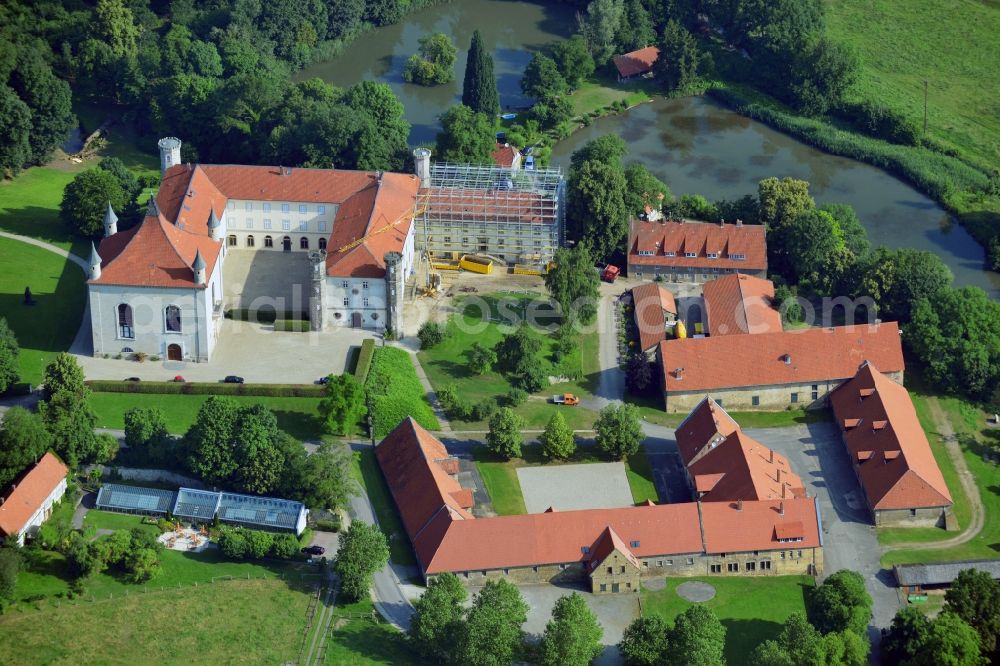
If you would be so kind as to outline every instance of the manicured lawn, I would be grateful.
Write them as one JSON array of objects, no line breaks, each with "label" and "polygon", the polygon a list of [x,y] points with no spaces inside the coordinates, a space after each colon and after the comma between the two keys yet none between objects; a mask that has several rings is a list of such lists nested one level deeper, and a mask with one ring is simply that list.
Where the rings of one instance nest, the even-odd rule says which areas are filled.
[{"label": "manicured lawn", "polygon": [[410,651],[403,634],[379,618],[378,622],[358,615],[370,615],[373,609],[373,605],[370,599],[351,604],[337,604],[332,632],[328,639],[325,654],[325,663],[331,666],[354,665],[365,666],[384,665],[388,666],[425,663]]},{"label": "manicured lawn", "polygon": [[670,620],[693,604],[677,595],[676,588],[685,581],[699,580],[711,584],[716,590],[715,597],[704,604],[715,612],[727,630],[725,653],[727,664],[746,664],[751,652],[758,644],[777,635],[783,622],[794,612],[805,612],[806,596],[814,584],[812,578],[807,576],[768,576],[752,577],[668,578],[666,590],[653,592],[643,589],[641,593],[643,615],[655,614]]},{"label": "manicured lawn", "polygon": [[144,516],[125,514],[93,509],[87,512],[83,521],[84,528],[119,530],[130,530],[137,527],[149,532],[159,534],[160,530],[156,525],[143,522]]},{"label": "manicured lawn", "polygon": [[629,107],[651,100],[649,91],[656,88],[644,80],[625,83],[619,83],[611,76],[595,77],[581,85],[569,98],[573,105],[573,112],[575,116],[597,111],[620,100],[625,100]]},{"label": "manicured lawn", "polygon": [[508,462],[477,461],[476,465],[490,498],[494,511],[500,515],[522,515],[527,513],[515,466]]},{"label": "manicured lawn", "polygon": [[[0,316],[4,316],[17,337],[20,347],[19,364],[21,381],[38,384],[41,379],[46,365],[60,352],[68,349],[77,333],[86,301],[85,274],[78,266],[53,253],[15,240],[0,238]],[[23,304],[25,287],[30,287],[36,304],[28,307]],[[0,184],[0,194],[5,189]]]},{"label": "manicured lawn", "polygon": [[[493,348],[507,334],[513,331],[513,327],[484,319],[483,309],[475,305],[485,301],[490,310],[486,315],[497,319],[501,313],[521,311],[533,297],[520,294],[495,293],[483,295],[474,300],[456,302],[457,313],[447,323],[448,334],[442,343],[417,355],[435,391],[454,384],[459,395],[473,403],[489,398],[502,398],[511,388],[510,382],[498,371],[476,376],[467,366],[468,355],[474,343]],[[599,338],[595,330],[580,333],[575,350],[557,363],[553,361],[554,339],[539,329],[533,329],[542,343],[539,361],[547,375],[579,378],[547,386],[514,410],[525,419],[527,428],[543,428],[556,410],[560,409],[572,429],[590,429],[597,413],[582,407],[567,408],[548,403],[547,399],[555,394],[569,392],[588,398],[597,386]],[[474,430],[487,428],[485,422],[453,422],[453,428]],[[544,318],[547,306],[540,313],[540,324],[557,323],[555,318]],[[510,299],[511,308],[499,308],[499,299]]]},{"label": "manicured lawn", "polygon": [[371,368],[365,386],[371,405],[373,420],[374,435],[378,440],[387,435],[406,417],[411,416],[424,427],[430,430],[439,430],[440,425],[426,397],[425,391],[416,373],[410,354],[405,350],[394,347],[377,347],[375,351]]},{"label": "manicured lawn", "polygon": [[275,580],[243,580],[145,593],[134,591],[129,595],[94,603],[79,601],[39,611],[12,612],[0,617],[0,652],[7,664],[45,664],[232,663],[282,663],[295,661],[305,623],[309,597],[302,586]]},{"label": "manicured lawn", "polygon": [[910,0],[906,2],[872,2],[868,0],[825,0],[827,32],[837,41],[858,49],[863,64],[859,81],[855,88],[858,96],[877,101],[904,114],[923,125],[924,81],[928,81],[929,134],[932,139],[958,149],[963,155],[987,166],[994,165],[1000,154],[1000,120],[995,101],[1000,91],[1000,42],[996,38],[1000,20],[1000,4],[974,0]]},{"label": "manicured lawn", "polygon": [[659,503],[659,497],[656,490],[651,467],[645,451],[641,450],[628,458],[626,464],[626,473],[635,504],[644,503],[647,499]]},{"label": "manicured lawn", "polygon": [[[995,459],[1000,432],[997,428],[986,424],[987,412],[959,398],[938,396],[936,399],[947,416],[959,440],[967,466],[976,482],[984,508],[985,521],[982,531],[969,542],[952,548],[939,550],[901,550],[888,552],[881,560],[884,566],[900,563],[915,563],[962,559],[996,559],[1000,544],[1000,471],[996,463],[984,459],[984,454]],[[954,499],[958,501],[961,495],[957,483],[953,486],[954,473],[941,467]],[[941,539],[950,538],[956,534],[937,531],[933,534]],[[966,509],[957,503],[956,510],[968,516]]]},{"label": "manicured lawn", "polygon": [[[129,409],[135,407],[157,407],[163,412],[169,432],[181,435],[195,422],[200,405],[211,396],[205,395],[165,394],[139,394],[104,392],[93,392],[90,399],[91,405],[98,417],[98,427],[124,429],[123,415]],[[273,411],[277,418],[279,427],[298,439],[317,440],[323,436],[324,429],[318,413],[319,398],[236,396],[227,396],[242,404],[261,404]]]},{"label": "manicured lawn", "polygon": [[367,448],[354,452],[352,462],[352,471],[370,499],[377,519],[381,528],[386,534],[389,540],[391,560],[397,564],[404,565],[415,565],[416,561],[408,538],[393,499],[380,469],[373,449]]},{"label": "manicured lawn", "polygon": [[36,238],[53,244],[66,250],[83,248],[85,244],[72,236],[69,229],[59,220],[58,212],[64,188],[76,176],[74,172],[47,167],[36,167],[23,172],[15,179],[8,181],[0,181],[0,230]]}]

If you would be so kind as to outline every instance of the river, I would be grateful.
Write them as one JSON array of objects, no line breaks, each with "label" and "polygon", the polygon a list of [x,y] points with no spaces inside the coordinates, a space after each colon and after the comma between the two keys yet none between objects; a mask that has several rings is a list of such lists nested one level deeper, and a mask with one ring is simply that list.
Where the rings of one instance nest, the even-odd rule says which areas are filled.
[{"label": "river", "polygon": [[[753,120],[747,119],[707,98],[688,98],[643,104],[621,115],[599,119],[554,146],[553,163],[567,170],[571,153],[587,141],[606,132],[620,135],[630,147],[626,161],[642,161],[678,195],[695,192],[713,200],[755,193],[758,180],[771,176],[807,179],[817,202],[847,203],[854,207],[873,244],[929,250],[940,256],[955,274],[955,285],[978,285],[1000,299],[1000,274],[984,271],[984,249],[939,205],[900,180],[865,163],[826,154]],[[478,29],[493,52],[501,102],[505,109],[529,104],[520,91],[520,75],[534,51],[575,31],[574,11],[564,5],[545,5],[519,0],[460,0],[429,7],[406,17],[403,23],[379,28],[360,37],[333,60],[314,64],[295,78],[318,77],[343,88],[366,79],[387,82],[404,105],[411,127],[410,144],[432,144],[439,128],[437,117],[452,105],[460,102],[466,55],[473,30]],[[459,48],[454,82],[440,86],[426,87],[405,83],[401,78],[406,59],[417,50],[419,37],[439,31],[449,35]]]},{"label": "river", "polygon": [[[296,80],[318,77],[339,87],[348,87],[362,80],[377,80],[389,84],[406,109],[406,116],[412,126],[410,140],[413,145],[434,143],[439,127],[438,116],[451,106],[460,103],[468,48],[474,30],[480,30],[486,47],[491,48],[501,105],[506,109],[526,106],[531,102],[521,94],[520,79],[535,50],[573,34],[575,27],[575,11],[563,4],[537,4],[520,0],[462,0],[432,6],[409,15],[399,24],[383,27],[362,35],[333,60],[314,64],[296,75]],[[419,49],[419,38],[440,31],[449,36],[458,48],[454,80],[447,84],[429,87],[406,83],[402,77],[406,60]]]}]

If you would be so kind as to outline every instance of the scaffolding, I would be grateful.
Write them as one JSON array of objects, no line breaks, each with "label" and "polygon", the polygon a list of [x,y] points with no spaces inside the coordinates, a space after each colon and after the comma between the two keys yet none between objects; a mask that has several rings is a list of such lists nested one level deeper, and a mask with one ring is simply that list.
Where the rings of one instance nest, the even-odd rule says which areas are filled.
[{"label": "scaffolding", "polygon": [[516,261],[545,261],[550,259],[563,240],[565,182],[559,168],[543,168],[531,170],[511,169],[506,167],[434,163],[430,171],[430,186],[421,190],[423,209],[418,216],[418,241],[430,256],[455,258],[466,253],[488,254],[512,263]]}]

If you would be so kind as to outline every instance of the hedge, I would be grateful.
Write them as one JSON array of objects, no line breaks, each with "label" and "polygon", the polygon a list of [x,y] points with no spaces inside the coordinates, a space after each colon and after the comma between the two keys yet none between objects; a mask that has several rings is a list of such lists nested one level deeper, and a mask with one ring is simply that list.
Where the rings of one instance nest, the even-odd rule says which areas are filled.
[{"label": "hedge", "polygon": [[176,382],[136,382],[105,380],[91,380],[86,383],[94,392],[154,394],[234,395],[265,397],[325,397],[325,390],[323,386],[287,384],[243,384]]},{"label": "hedge", "polygon": [[266,306],[254,309],[242,308],[232,308],[224,312],[224,317],[228,319],[258,323],[270,324],[280,319],[289,320],[304,320],[309,321],[308,312],[304,311],[285,310],[279,313],[272,306]]},{"label": "hedge", "polygon": [[415,368],[408,352],[397,347],[378,347],[375,351],[365,386],[369,400],[373,434],[375,438],[381,439],[407,417],[411,416],[425,428],[433,430],[439,429],[440,425],[431,407],[426,398],[425,391],[416,374]]},{"label": "hedge", "polygon": [[310,329],[310,322],[308,321],[297,319],[279,319],[274,322],[274,331],[297,332],[308,332]]},{"label": "hedge", "polygon": [[363,385],[365,384],[372,364],[373,357],[375,350],[375,341],[370,338],[363,340],[354,373],[355,378]]}]

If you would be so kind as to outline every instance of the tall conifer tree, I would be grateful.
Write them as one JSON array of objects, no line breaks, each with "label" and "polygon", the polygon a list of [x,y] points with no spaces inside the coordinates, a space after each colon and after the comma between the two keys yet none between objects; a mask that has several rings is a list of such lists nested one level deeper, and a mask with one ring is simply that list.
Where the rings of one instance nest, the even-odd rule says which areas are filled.
[{"label": "tall conifer tree", "polygon": [[494,63],[491,54],[486,51],[480,33],[476,30],[473,35],[468,55],[464,81],[462,103],[477,112],[486,114],[491,119],[496,117],[500,109],[499,99],[494,72]]}]

